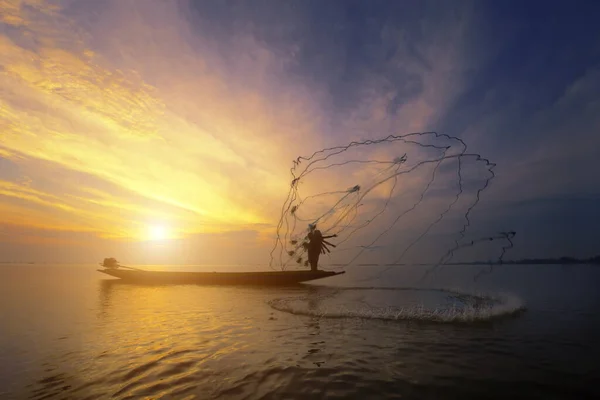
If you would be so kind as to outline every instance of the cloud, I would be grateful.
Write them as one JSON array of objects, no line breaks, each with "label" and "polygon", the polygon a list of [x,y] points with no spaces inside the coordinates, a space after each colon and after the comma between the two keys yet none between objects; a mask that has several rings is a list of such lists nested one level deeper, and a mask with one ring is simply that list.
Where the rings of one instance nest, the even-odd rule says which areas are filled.
[{"label": "cloud", "polygon": [[[353,140],[434,129],[468,139],[472,149],[500,162],[499,176],[492,197],[527,191],[532,198],[542,193],[582,190],[589,175],[576,185],[566,169],[547,161],[559,155],[577,170],[588,168],[595,143],[581,132],[565,147],[563,133],[593,131],[599,114],[593,96],[599,80],[596,68],[553,86],[553,102],[541,95],[523,95],[527,89],[541,90],[531,77],[546,51],[532,57],[519,72],[520,82],[513,82],[493,64],[508,55],[524,21],[509,24],[495,18],[494,10],[475,3],[380,3],[246,2],[81,1],[21,2],[4,0],[0,5],[1,34],[0,95],[0,213],[7,216],[7,224],[35,229],[56,227],[59,231],[89,232],[101,246],[133,239],[144,240],[150,225],[168,225],[178,241],[211,234],[217,249],[233,248],[235,232],[252,232],[250,241],[260,248],[271,239],[290,183],[289,168],[296,157]],[[431,193],[452,199],[456,186],[448,182]],[[424,172],[405,180],[404,186],[421,184],[428,178]],[[331,183],[346,183],[348,177],[332,176]],[[557,182],[546,184],[539,178],[551,174]],[[384,150],[376,156],[397,157]],[[454,178],[452,167],[442,175]],[[498,38],[498,27],[507,31]]]},{"label": "cloud", "polygon": [[[594,134],[600,125],[600,104],[594,98],[600,83],[600,68],[594,67],[586,70],[573,81],[565,83],[562,90],[548,106],[539,108],[525,117],[516,116],[512,113],[513,107],[506,109],[500,108],[488,118],[482,120],[483,126],[478,124],[477,129],[479,133],[482,147],[496,146],[495,160],[500,164],[497,169],[499,176],[492,190],[492,197],[515,199],[529,199],[553,197],[576,198],[582,195],[598,195],[597,187],[600,182],[595,171],[595,164],[600,146],[600,138]],[[499,120],[506,124],[511,124],[507,131],[500,131],[493,125]],[[499,139],[512,145],[504,144],[498,146]],[[528,102],[527,98],[523,98],[521,102]],[[502,140],[502,135],[509,136]]]},{"label": "cloud", "polygon": [[[143,10],[153,10],[139,17],[134,7],[118,2],[112,4],[98,20],[98,26],[113,22],[112,17],[118,15],[120,24],[111,28],[93,50],[85,46],[87,37],[73,35],[83,29],[68,30],[78,21],[71,19],[64,29],[51,32],[56,41],[43,40],[48,32],[36,25],[39,21],[21,8],[24,30],[0,37],[0,47],[5,55],[0,78],[6,90],[2,97],[2,134],[0,141],[4,155],[19,154],[24,157],[49,161],[67,170],[80,171],[147,198],[195,213],[207,224],[263,224],[270,218],[263,199],[272,200],[287,184],[287,176],[280,167],[286,154],[292,157],[284,139],[298,138],[298,149],[314,135],[309,100],[286,88],[273,99],[265,97],[265,88],[234,86],[217,70],[202,70],[205,55],[196,53],[179,30],[182,20],[176,7],[159,2]],[[267,50],[251,46],[247,39],[244,44],[248,55],[263,54],[256,66],[248,59],[247,71],[268,69],[273,62]],[[147,41],[148,21],[156,21],[159,16],[164,32],[153,41]],[[110,53],[109,49],[127,55],[115,61],[97,49]],[[33,37],[35,48],[20,45],[24,37]],[[144,55],[138,57],[136,45],[140,39],[144,41]],[[173,62],[172,51],[187,59],[187,63]],[[257,188],[261,189],[259,197],[249,194]],[[95,33],[97,26],[90,26],[88,32]]]}]

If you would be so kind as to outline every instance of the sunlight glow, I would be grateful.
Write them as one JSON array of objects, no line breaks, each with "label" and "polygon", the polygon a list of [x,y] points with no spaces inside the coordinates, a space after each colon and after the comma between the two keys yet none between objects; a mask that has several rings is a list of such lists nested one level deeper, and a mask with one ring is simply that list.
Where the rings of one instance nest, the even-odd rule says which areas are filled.
[{"label": "sunlight glow", "polygon": [[164,240],[168,238],[168,233],[167,229],[163,226],[159,225],[149,226],[149,238],[152,240]]}]

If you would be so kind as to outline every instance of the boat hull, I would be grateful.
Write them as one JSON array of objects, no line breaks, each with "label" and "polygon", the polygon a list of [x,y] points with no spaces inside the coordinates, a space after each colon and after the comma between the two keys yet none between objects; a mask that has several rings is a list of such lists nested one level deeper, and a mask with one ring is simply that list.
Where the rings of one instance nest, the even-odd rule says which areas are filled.
[{"label": "boat hull", "polygon": [[190,272],[168,271],[150,271],[115,269],[99,269],[98,271],[103,273],[120,279],[127,282],[159,284],[193,284],[216,285],[256,285],[279,286],[294,285],[300,283],[333,276],[345,273],[344,272],[322,271],[284,271],[262,272]]}]

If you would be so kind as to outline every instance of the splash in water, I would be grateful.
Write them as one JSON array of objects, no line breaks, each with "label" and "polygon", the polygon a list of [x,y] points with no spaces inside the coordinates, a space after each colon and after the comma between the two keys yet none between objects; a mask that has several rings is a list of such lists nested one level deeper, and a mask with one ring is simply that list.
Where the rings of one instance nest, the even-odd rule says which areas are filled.
[{"label": "splash in water", "polygon": [[350,288],[321,288],[314,292],[304,296],[280,298],[269,301],[269,305],[276,310],[293,314],[325,318],[357,318],[363,320],[377,319],[382,320],[414,320],[450,323],[481,322],[516,314],[524,310],[525,306],[520,298],[512,294],[494,294],[471,293],[454,289],[428,289],[413,287],[352,287]]}]

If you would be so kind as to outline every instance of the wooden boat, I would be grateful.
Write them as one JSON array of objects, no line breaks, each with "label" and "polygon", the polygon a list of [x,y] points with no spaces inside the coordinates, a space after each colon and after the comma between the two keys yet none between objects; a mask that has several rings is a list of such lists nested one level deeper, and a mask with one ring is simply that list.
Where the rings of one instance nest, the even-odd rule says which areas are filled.
[{"label": "wooden boat", "polygon": [[292,285],[342,274],[345,272],[321,271],[279,271],[257,272],[190,272],[168,271],[151,271],[135,269],[124,269],[120,268],[111,268],[99,269],[98,271],[111,276],[119,278],[127,282],[161,284],[193,284],[216,285],[258,285],[281,286]]}]

